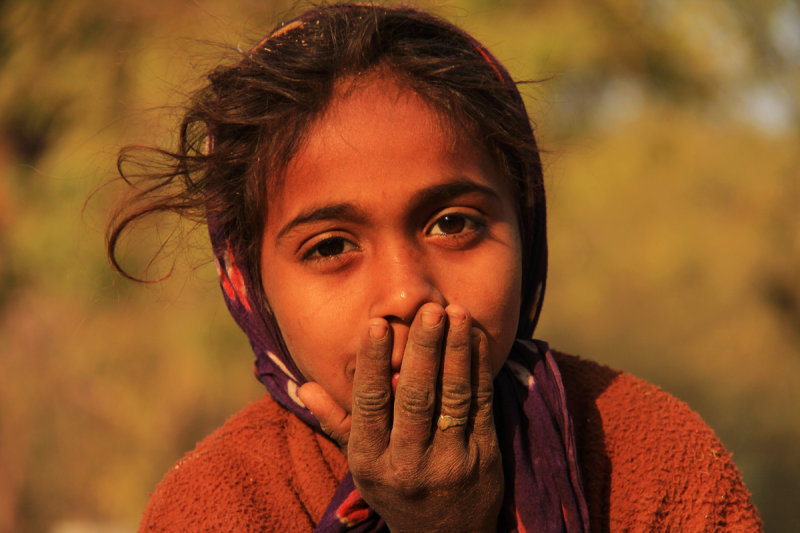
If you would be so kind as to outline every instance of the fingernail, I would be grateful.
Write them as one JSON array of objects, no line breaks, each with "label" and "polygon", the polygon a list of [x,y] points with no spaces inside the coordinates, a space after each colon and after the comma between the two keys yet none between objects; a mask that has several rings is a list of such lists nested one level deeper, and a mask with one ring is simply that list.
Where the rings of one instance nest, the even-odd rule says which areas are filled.
[{"label": "fingernail", "polygon": [[466,315],[462,314],[454,314],[448,313],[449,321],[450,325],[453,326],[457,327],[461,325],[465,320],[466,319]]},{"label": "fingernail", "polygon": [[435,327],[440,323],[442,318],[442,314],[438,312],[431,312],[423,311],[421,315],[421,319],[423,324],[427,327]]},{"label": "fingernail", "polygon": [[386,335],[388,331],[388,327],[384,325],[370,325],[369,330],[370,335],[374,340],[379,340],[383,339]]}]

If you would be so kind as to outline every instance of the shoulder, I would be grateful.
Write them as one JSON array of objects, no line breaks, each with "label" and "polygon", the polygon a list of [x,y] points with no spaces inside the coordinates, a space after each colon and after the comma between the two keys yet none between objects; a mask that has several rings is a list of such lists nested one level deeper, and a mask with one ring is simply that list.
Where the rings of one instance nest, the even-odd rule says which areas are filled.
[{"label": "shoulder", "polygon": [[[347,467],[344,460],[332,444],[313,433],[308,427],[281,407],[270,396],[265,396],[234,415],[222,426],[206,437],[168,471],[151,496],[140,525],[140,531],[191,530],[199,529],[244,531],[253,530],[270,530],[270,526],[287,527],[294,531],[312,530]],[[311,479],[305,474],[312,467],[319,479]]]},{"label": "shoulder", "polygon": [[583,479],[593,527],[600,530],[744,530],[751,531],[760,529],[760,520],[730,455],[701,417],[682,402],[657,387],[631,375],[578,357],[554,353],[565,387],[569,409],[573,420]]}]

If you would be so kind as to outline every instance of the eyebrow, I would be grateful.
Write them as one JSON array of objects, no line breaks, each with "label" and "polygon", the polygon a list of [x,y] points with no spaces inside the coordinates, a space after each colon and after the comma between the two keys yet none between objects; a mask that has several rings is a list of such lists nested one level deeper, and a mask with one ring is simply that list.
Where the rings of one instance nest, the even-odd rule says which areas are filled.
[{"label": "eyebrow", "polygon": [[350,203],[338,203],[316,208],[313,207],[299,214],[284,226],[277,235],[276,240],[278,240],[298,226],[309,223],[328,220],[338,220],[356,223],[365,223],[368,218],[367,213],[362,209]]},{"label": "eyebrow", "polygon": [[[425,210],[454,198],[471,193],[478,193],[497,201],[501,201],[499,194],[493,189],[462,177],[462,179],[434,186],[419,191],[412,196],[408,208],[409,212]],[[368,213],[363,209],[351,203],[344,202],[320,207],[314,207],[302,212],[282,227],[275,240],[279,240],[298,226],[309,223],[328,220],[336,220],[355,223],[366,224],[369,219]]]},{"label": "eyebrow", "polygon": [[457,180],[427,188],[417,192],[412,198],[409,204],[409,210],[423,210],[457,197],[472,193],[478,193],[499,202],[501,201],[499,194],[492,188],[479,184],[467,178],[462,178]]}]

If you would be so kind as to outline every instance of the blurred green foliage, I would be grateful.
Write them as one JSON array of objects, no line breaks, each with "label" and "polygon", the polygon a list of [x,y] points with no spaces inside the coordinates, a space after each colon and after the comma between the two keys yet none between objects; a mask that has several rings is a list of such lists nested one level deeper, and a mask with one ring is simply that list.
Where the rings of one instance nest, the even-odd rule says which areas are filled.
[{"label": "blurred green foliage", "polygon": [[[770,531],[790,531],[796,525],[800,485],[800,245],[800,6],[794,1],[520,0],[422,3],[466,28],[489,46],[518,79],[548,79],[523,88],[543,146],[549,190],[551,262],[547,301],[538,334],[555,346],[636,373],[689,402],[714,427],[739,466]],[[176,458],[262,390],[252,377],[250,348],[225,311],[208,257],[202,228],[176,240],[176,253],[156,268],[177,267],[169,281],[154,285],[135,285],[112,274],[104,258],[102,234],[106,213],[122,188],[100,185],[114,176],[115,150],[127,143],[169,143],[182,97],[226,51],[209,43],[247,46],[289,10],[288,2],[163,0],[159,2],[7,0],[0,7],[0,376],[0,531],[65,531],[87,523],[132,530],[154,484]],[[146,256],[154,236],[175,226],[160,220],[128,239],[125,251],[133,258]]]}]

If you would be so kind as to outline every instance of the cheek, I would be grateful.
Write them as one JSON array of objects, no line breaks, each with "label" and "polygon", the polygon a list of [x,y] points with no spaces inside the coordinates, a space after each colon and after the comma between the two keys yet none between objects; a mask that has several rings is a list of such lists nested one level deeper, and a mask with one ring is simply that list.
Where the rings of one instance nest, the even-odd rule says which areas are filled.
[{"label": "cheek", "polygon": [[506,283],[502,286],[497,287],[499,297],[493,302],[499,307],[493,315],[493,323],[487,327],[487,333],[490,337],[489,342],[493,374],[496,376],[507,359],[516,336],[519,319],[519,312],[521,301],[521,277],[518,271],[521,269],[514,269],[506,279]]},{"label": "cheek", "polygon": [[[465,305],[471,312],[476,325],[486,333],[488,340],[493,374],[497,375],[507,358],[515,339],[519,320],[522,278],[519,250],[516,246],[502,247],[491,254],[487,254],[486,260],[473,265],[460,279],[455,280],[453,286],[458,288],[451,301]],[[506,264],[505,268],[498,267]]]},{"label": "cheek", "polygon": [[278,325],[289,353],[305,378],[322,385],[337,403],[349,411],[356,350],[355,342],[357,325],[349,323],[347,317],[353,317],[355,313],[338,313],[331,310],[342,310],[341,302],[331,302],[331,291],[319,291],[305,283],[298,283],[291,292],[275,286],[267,293]]}]

